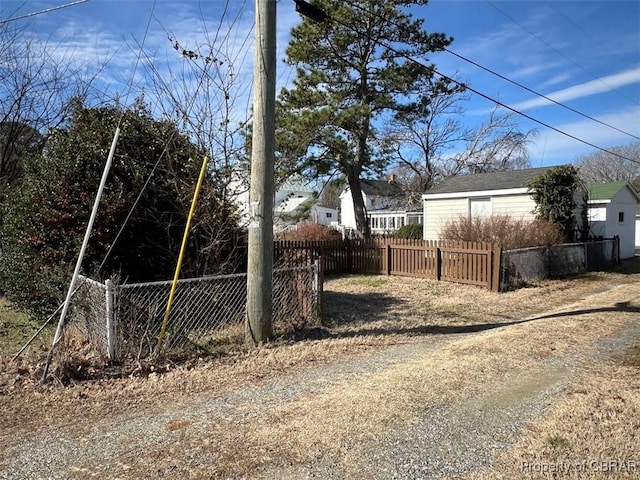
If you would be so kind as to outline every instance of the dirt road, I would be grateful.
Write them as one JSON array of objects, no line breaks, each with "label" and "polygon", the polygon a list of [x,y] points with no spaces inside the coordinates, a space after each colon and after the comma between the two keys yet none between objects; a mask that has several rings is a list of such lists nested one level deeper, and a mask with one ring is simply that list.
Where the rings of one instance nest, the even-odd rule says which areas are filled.
[{"label": "dirt road", "polygon": [[[319,339],[281,344],[239,356],[233,360],[172,369],[168,373],[44,389],[28,386],[5,388],[0,397],[3,409],[0,436],[0,479],[135,478],[306,478],[401,479],[462,477],[479,478],[546,478],[544,469],[568,464],[567,478],[578,475],[577,465],[586,464],[582,477],[605,478],[596,461],[615,461],[620,477],[639,475],[640,385],[637,366],[621,364],[631,347],[640,342],[640,285],[637,273],[598,275],[578,281],[544,283],[525,291],[496,296],[474,288],[401,279],[338,280],[327,283],[328,315],[333,319],[331,327],[317,331]],[[411,289],[431,290],[440,303],[411,297]]]}]

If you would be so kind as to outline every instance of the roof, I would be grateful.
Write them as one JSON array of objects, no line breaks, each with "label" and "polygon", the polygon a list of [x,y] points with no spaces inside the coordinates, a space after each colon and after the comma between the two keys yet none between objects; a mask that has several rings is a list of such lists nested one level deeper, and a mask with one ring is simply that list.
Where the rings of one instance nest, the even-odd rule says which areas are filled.
[{"label": "roof", "polygon": [[361,186],[362,192],[369,196],[399,197],[404,195],[404,193],[400,186],[395,182],[386,180],[377,180],[361,179]]},{"label": "roof", "polygon": [[619,182],[599,183],[591,183],[586,185],[588,192],[590,201],[595,201],[612,200],[620,191],[626,187],[628,187],[636,198],[638,198],[638,193],[625,181],[617,181]]},{"label": "roof", "polygon": [[283,213],[289,213],[293,212],[301,206],[306,202],[313,197],[291,197],[289,196],[284,199],[275,206],[275,211]]},{"label": "roof", "polygon": [[438,194],[498,190],[524,188],[527,182],[536,177],[546,172],[550,167],[535,168],[503,171],[495,172],[455,176],[446,178],[439,183],[434,187],[424,193],[426,194]]},{"label": "roof", "polygon": [[286,179],[278,188],[278,191],[285,192],[313,192],[313,188],[310,186],[308,181],[298,174],[294,174]]}]

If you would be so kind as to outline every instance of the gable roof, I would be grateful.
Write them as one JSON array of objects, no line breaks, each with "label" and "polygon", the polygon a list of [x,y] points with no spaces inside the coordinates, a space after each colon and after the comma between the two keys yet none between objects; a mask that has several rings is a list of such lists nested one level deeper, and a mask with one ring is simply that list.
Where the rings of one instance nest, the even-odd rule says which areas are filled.
[{"label": "gable roof", "polygon": [[283,192],[313,192],[313,188],[310,186],[308,181],[298,174],[294,174],[286,179],[278,188],[278,191]]},{"label": "gable roof", "polygon": [[396,182],[385,180],[377,180],[361,179],[361,186],[362,192],[369,196],[398,197],[403,197],[404,193],[400,186]]},{"label": "gable roof", "polygon": [[503,171],[455,176],[446,178],[439,183],[434,187],[424,193],[426,194],[437,194],[467,192],[499,190],[524,188],[527,182],[537,176],[546,172],[550,167],[535,168]]},{"label": "gable roof", "polygon": [[623,188],[629,188],[629,189],[636,199],[640,201],[640,197],[635,189],[625,181],[617,181],[619,182],[599,183],[590,183],[586,185],[590,201],[597,201],[612,200]]}]

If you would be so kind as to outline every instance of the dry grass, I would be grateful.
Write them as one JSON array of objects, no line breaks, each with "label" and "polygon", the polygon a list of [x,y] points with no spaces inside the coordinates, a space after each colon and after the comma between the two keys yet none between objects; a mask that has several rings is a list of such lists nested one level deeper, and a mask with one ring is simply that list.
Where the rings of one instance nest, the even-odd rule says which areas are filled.
[{"label": "dry grass", "polygon": [[[223,478],[229,475],[254,475],[262,465],[296,465],[314,458],[339,464],[350,478],[357,478],[366,445],[387,430],[409,423],[424,409],[448,403],[454,394],[457,402],[463,402],[490,391],[502,382],[505,374],[515,370],[524,371],[539,368],[540,364],[551,355],[558,356],[580,353],[592,356],[594,340],[615,332],[630,320],[632,313],[626,313],[613,318],[594,309],[593,313],[565,318],[561,323],[553,317],[520,325],[512,329],[490,330],[474,336],[464,337],[383,370],[344,380],[314,394],[307,394],[263,409],[247,406],[248,419],[244,421],[215,421],[207,429],[212,440],[203,444],[199,435],[184,438],[173,446],[172,453],[178,458],[195,454],[207,458],[215,458],[215,463],[191,469],[192,478]],[[149,462],[158,461],[160,450],[150,452]],[[617,295],[626,299],[629,292],[622,288]],[[630,438],[628,428],[623,431],[627,443]],[[328,343],[335,345],[345,340],[335,340]],[[507,475],[503,478],[518,478],[518,475]]]},{"label": "dry grass", "polygon": [[[565,305],[579,300],[589,293],[601,289],[611,281],[611,274],[594,272],[585,275],[574,281],[547,281],[518,290],[498,294],[474,287],[407,277],[355,276],[330,279],[325,286],[325,313],[328,318],[328,325],[336,335],[390,334],[417,335],[473,332],[519,321],[553,309],[558,305]],[[623,283],[630,279],[618,274],[616,282]]]},{"label": "dry grass", "polygon": [[[638,478],[640,470],[640,380],[638,368],[612,363],[607,363],[591,370],[581,379],[577,386],[565,393],[554,405],[545,417],[529,427],[522,439],[514,448],[499,454],[491,467],[465,477],[471,480],[529,478]],[[555,475],[543,472],[545,468],[562,469]]]},{"label": "dry grass", "polygon": [[[122,465],[94,465],[93,473],[109,470],[126,478],[148,475],[150,471],[170,471],[173,464],[185,467],[190,478],[219,478],[257,475],[262,466],[294,465],[313,459],[328,459],[341,465],[345,472],[355,479],[366,443],[383,432],[411,422],[423,409],[455,399],[459,402],[493,390],[509,372],[537,369],[551,357],[593,354],[595,340],[614,333],[633,319],[639,304],[622,302],[637,298],[636,277],[623,274],[591,274],[576,280],[545,282],[527,289],[497,295],[474,287],[399,277],[351,277],[331,279],[325,284],[327,324],[324,328],[310,330],[296,342],[285,339],[255,350],[238,350],[215,360],[195,359],[181,366],[167,365],[148,375],[76,383],[66,387],[35,385],[34,376],[5,365],[0,373],[0,429],[14,436],[0,436],[0,452],[18,438],[30,437],[44,425],[70,428],[83,436],[99,423],[119,415],[174,411],[165,428],[176,435],[175,442],[132,451],[130,458],[121,458]],[[638,415],[638,380],[622,381],[635,367],[610,364],[585,377],[588,393],[570,392],[515,450],[503,453],[492,470],[480,474],[480,478],[521,478],[519,459],[561,458],[550,456],[553,450],[571,448],[567,458],[591,459],[586,454],[607,453],[603,445],[619,432],[623,439],[612,447],[623,454],[629,450],[637,423],[623,421],[628,413]],[[336,361],[376,354],[383,348],[426,341],[434,346],[386,368],[331,383],[320,390],[270,404],[243,405],[240,416],[224,417],[213,411],[198,421],[185,415],[199,399],[221,398],[250,386],[260,387],[270,380]],[[588,417],[595,407],[610,416],[612,431],[606,434],[601,418]],[[589,443],[590,430],[601,430],[602,439]],[[573,427],[566,417],[574,411],[579,420]],[[468,336],[443,335],[476,333]],[[619,286],[606,293],[612,284]]]}]

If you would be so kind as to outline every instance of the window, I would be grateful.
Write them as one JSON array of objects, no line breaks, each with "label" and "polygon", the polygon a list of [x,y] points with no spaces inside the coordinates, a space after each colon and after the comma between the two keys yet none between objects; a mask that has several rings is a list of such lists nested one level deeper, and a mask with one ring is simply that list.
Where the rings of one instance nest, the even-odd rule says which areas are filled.
[{"label": "window", "polygon": [[469,213],[471,218],[484,217],[490,217],[492,214],[492,203],[490,197],[484,197],[480,198],[475,198],[469,199]]},{"label": "window", "polygon": [[326,218],[332,218],[332,212],[326,212]]},{"label": "window", "polygon": [[619,212],[618,215],[618,221],[619,223],[623,223],[624,221],[624,212]]}]

